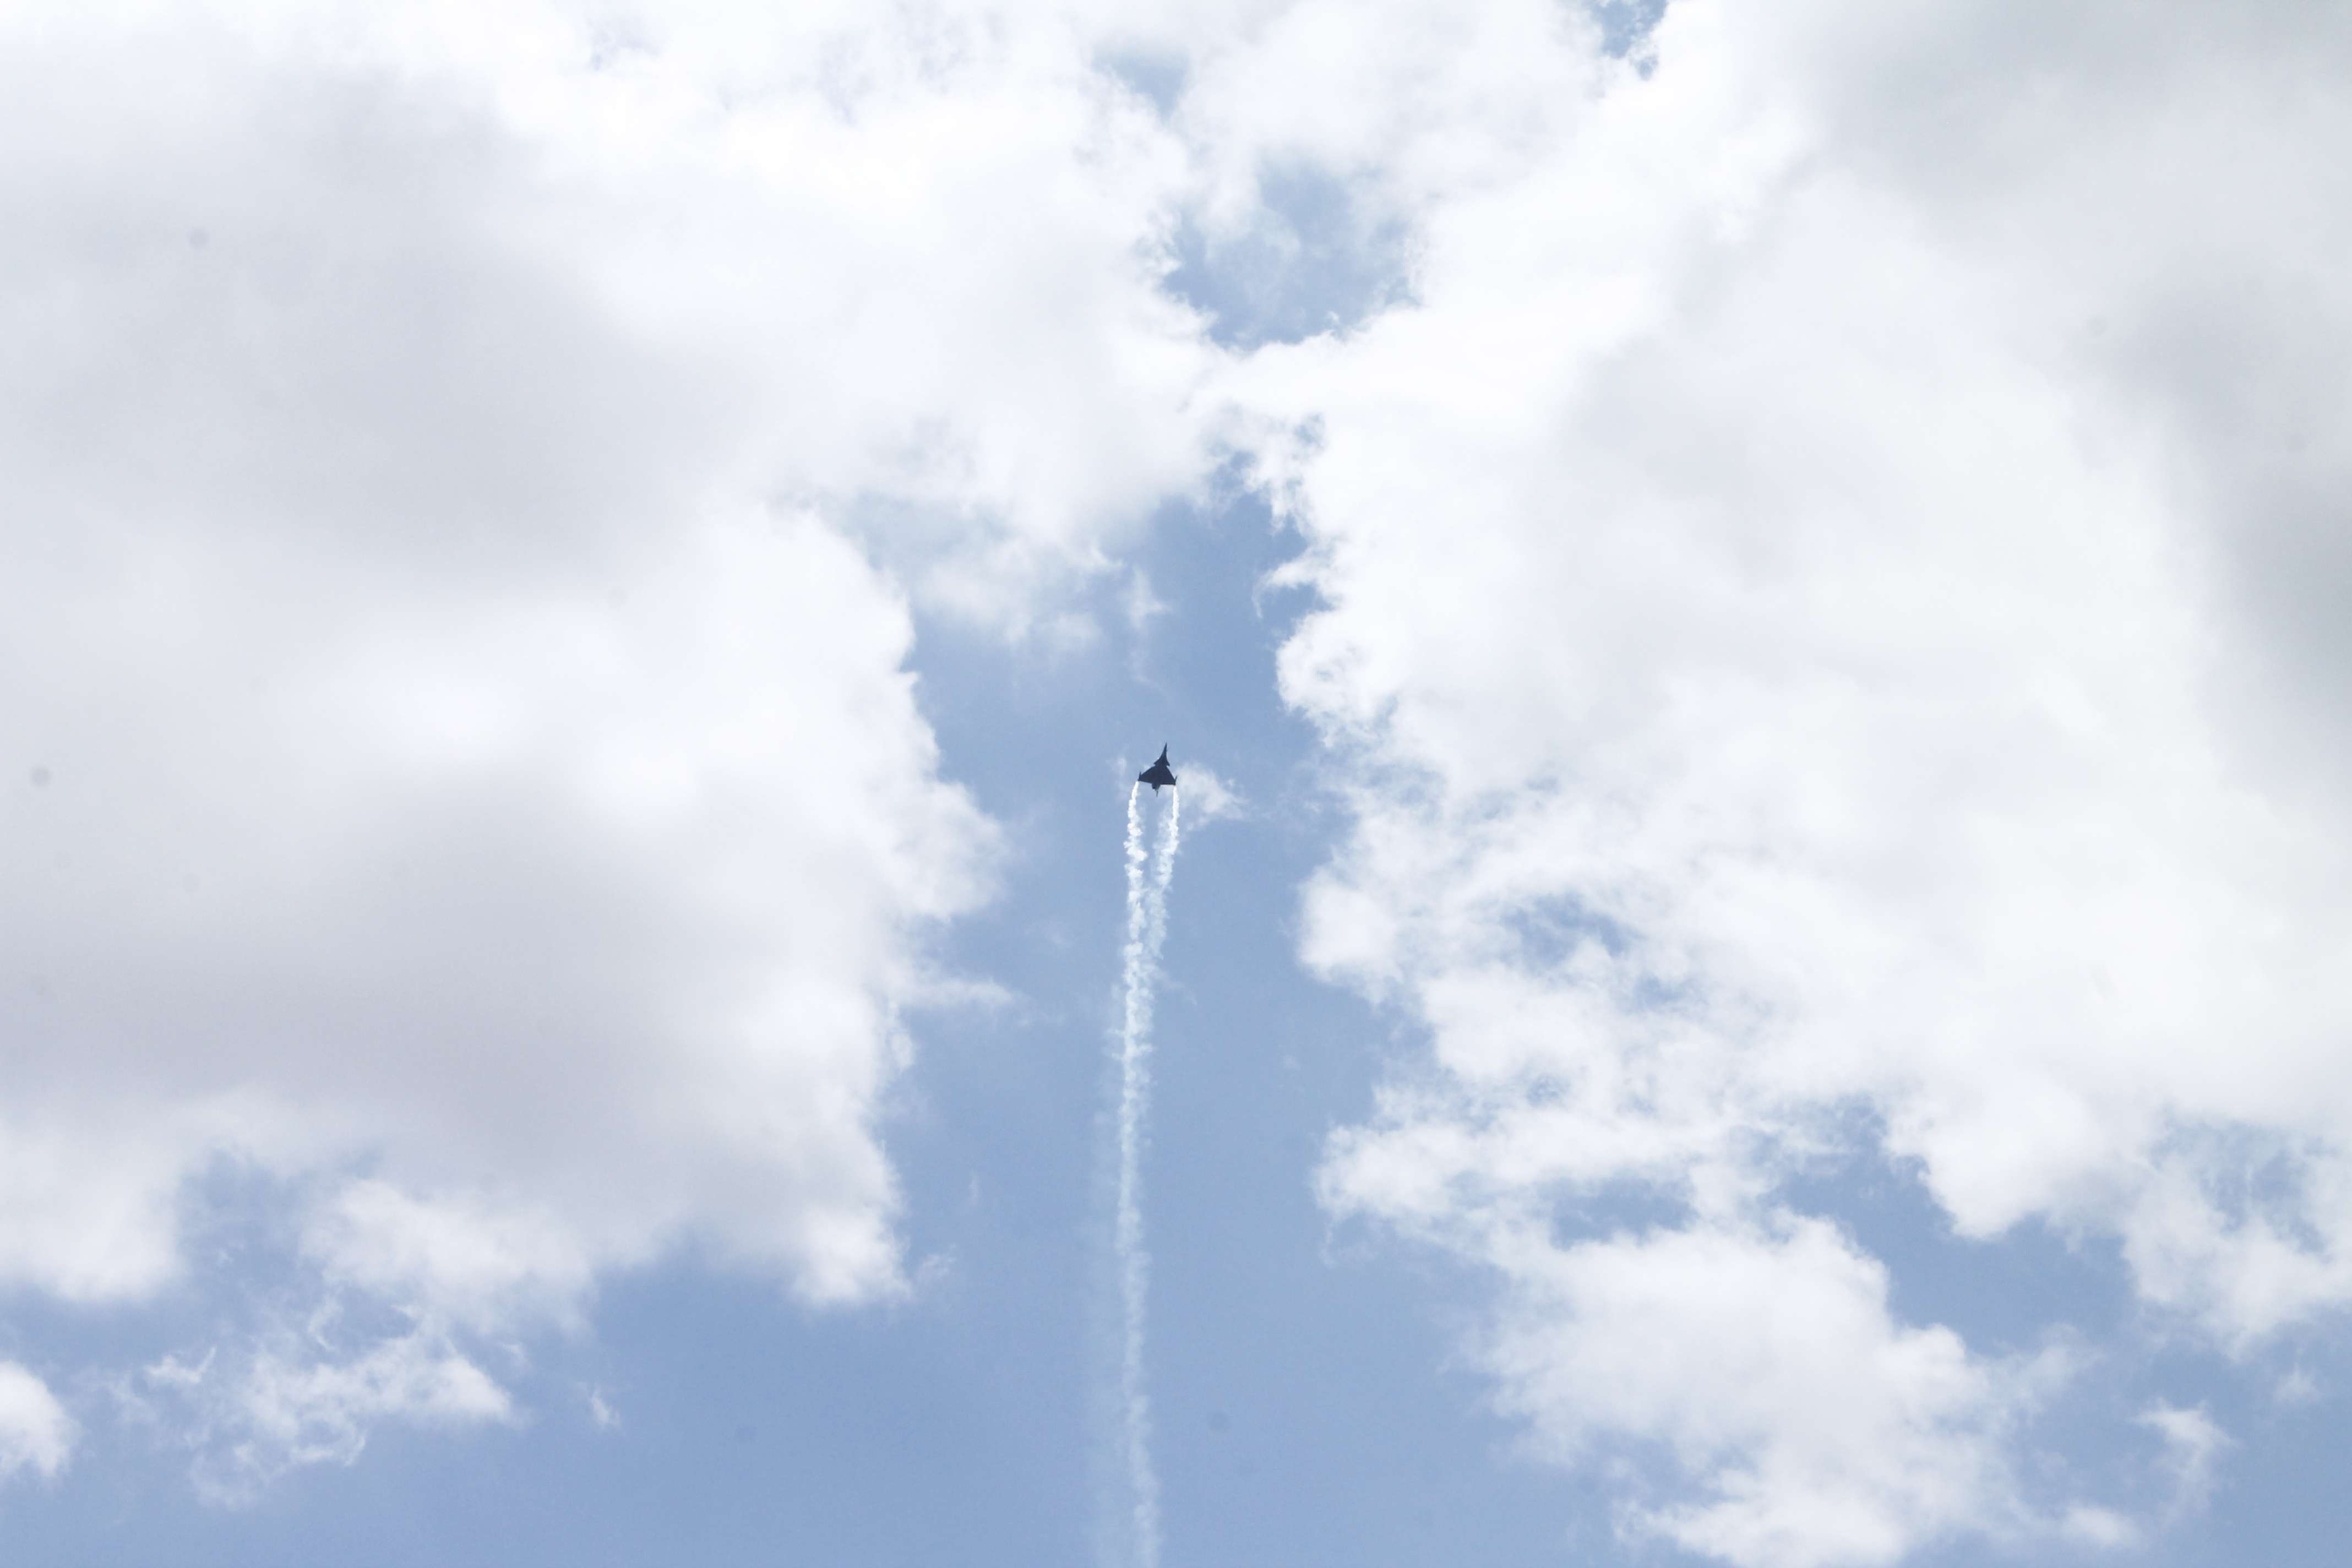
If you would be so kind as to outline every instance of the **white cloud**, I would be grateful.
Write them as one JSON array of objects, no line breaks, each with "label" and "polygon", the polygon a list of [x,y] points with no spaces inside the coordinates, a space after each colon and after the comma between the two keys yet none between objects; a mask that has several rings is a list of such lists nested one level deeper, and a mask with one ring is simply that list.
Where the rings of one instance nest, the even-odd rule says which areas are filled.
[{"label": "white cloud", "polygon": [[1183,796],[1188,826],[1198,827],[1214,821],[1244,816],[1249,813],[1249,803],[1237,787],[1208,765],[1190,759],[1184,763],[1178,775]]},{"label": "white cloud", "polygon": [[486,1332],[517,1321],[570,1319],[593,1279],[596,1259],[572,1221],[550,1212],[498,1212],[472,1194],[436,1201],[420,1198],[378,1178],[349,1181],[310,1214],[305,1249],[330,1281],[395,1300],[429,1302],[445,1320]]},{"label": "white cloud", "polygon": [[1956,1531],[2011,1523],[2024,1515],[2005,1458],[2006,1429],[2062,1367],[2041,1363],[1989,1363],[1971,1356],[1949,1330],[1903,1328],[1887,1311],[1885,1270],[1818,1221],[1794,1220],[1764,1232],[1707,1226],[1561,1246],[1523,1227],[1489,1234],[1485,1246],[1507,1273],[1506,1303],[1483,1361],[1501,1384],[1503,1408],[1528,1420],[1543,1452],[1572,1461],[1598,1443],[1654,1445],[1697,1495],[1685,1500],[1633,1503],[1628,1524],[1711,1557],[1796,1568],[1893,1562],[1916,1543]]},{"label": "white cloud", "polygon": [[2141,1423],[2158,1435],[2164,1445],[2164,1465],[2174,1488],[2168,1512],[2173,1519],[2202,1509],[2210,1499],[2219,1458],[2232,1445],[2231,1440],[2201,1407],[2179,1407],[2159,1402],[2142,1415]]},{"label": "white cloud", "polygon": [[2111,1509],[2095,1505],[2076,1505],[2066,1510],[2061,1529],[2064,1538],[2077,1544],[2106,1551],[2123,1550],[2138,1546],[2144,1538],[2138,1526],[2127,1517]]},{"label": "white cloud", "polygon": [[[2122,1238],[2140,1290],[2236,1348],[2352,1300],[2346,1154],[2352,1104],[2347,832],[2339,551],[2352,289],[2302,262],[2352,240],[2326,155],[2352,121],[2338,23],[2262,7],[2221,22],[1961,5],[1748,7],[1675,0],[1648,74],[1599,60],[1572,32],[1523,32],[1512,61],[1430,59],[1391,111],[1386,66],[1359,52],[1301,53],[1287,146],[1367,182],[1416,219],[1412,300],[1341,336],[1259,351],[1236,384],[1264,423],[1263,479],[1310,541],[1290,576],[1322,600],[1282,653],[1284,691],[1352,762],[1352,837],[1306,892],[1305,957],[1425,1025],[1433,1057],[1330,1149],[1329,1197],[1517,1279],[1509,1226],[1639,1188],[1689,1211],[1680,1242],[1561,1254],[1620,1265],[1674,1326],[1677,1249],[1766,1226],[1784,1177],[1841,1159],[1911,1161],[1963,1236],[1990,1239],[2026,1218]],[[1888,1559],[1948,1529],[2001,1527],[1998,1422],[1922,1445],[1867,1509],[1824,1507],[1801,1455],[1816,1417],[1801,1392],[1766,1381],[1718,1458],[1685,1457],[1701,1500],[1657,1513],[1693,1547],[1740,1563]],[[1502,1399],[1534,1425],[1669,1437],[1703,1377],[1666,1369],[1599,1405],[1541,1357],[1496,1364]],[[1943,1331],[1831,1316],[1886,1432],[1942,1430],[1887,1345],[1945,1346],[1953,1382],[1993,1376]],[[1533,1310],[1507,1284],[1495,1309],[1506,1325],[1580,1321],[1573,1293]],[[1446,46],[1472,52],[1517,9],[1500,5]]]},{"label": "white cloud", "polygon": [[[2019,1525],[2002,1445],[2048,1367],[1994,1360],[1890,1310],[1878,1266],[1784,1201],[1788,1158],[1907,1157],[1970,1237],[2034,1217],[2121,1237],[2143,1294],[2241,1348],[2347,1299],[2346,790],[2340,535],[2352,293],[2307,259],[2352,241],[2323,151],[2350,141],[2341,22],[2284,5],[2063,17],[2021,5],[1668,6],[1646,75],[1562,5],[737,6],[714,2],[587,16],[561,6],[89,6],[0,28],[0,192],[27,238],[0,260],[0,726],[19,752],[0,783],[1,1279],[78,1302],[146,1298],[195,1268],[179,1225],[194,1174],[255,1169],[289,1195],[320,1310],[383,1309],[395,1330],[274,1337],[152,1372],[202,1416],[216,1489],[357,1454],[370,1422],[509,1419],[474,1340],[575,1321],[598,1278],[690,1240],[824,1303],[905,1289],[877,1110],[906,1054],[903,1011],[961,989],[925,963],[926,933],[985,898],[995,833],[940,769],[906,677],[910,601],[1073,647],[1089,635],[1055,596],[1240,429],[1312,546],[1293,574],[1324,602],[1284,651],[1284,691],[1351,762],[1352,837],[1307,893],[1306,956],[1426,1026],[1433,1060],[1331,1145],[1328,1198],[1495,1269],[1497,1396],[1562,1458],[1628,1438],[1664,1444],[1689,1492],[1635,1503],[1636,1526],[1740,1563],[1881,1561],[1937,1536]],[[1268,179],[1304,169],[1335,184],[1359,226],[1409,226],[1407,304],[1229,370],[1158,286],[1180,216],[1220,243],[1263,226]],[[1551,1241],[1547,1219],[1630,1186],[1687,1215],[1643,1237]],[[1096,68],[1122,51],[1178,58],[1185,87],[1166,117]],[[1818,1310],[1724,1325],[1709,1302],[1723,1279]],[[2052,1528],[2119,1540],[2102,1510],[2075,1504]],[[1840,1392],[1816,1410],[1786,1373],[1812,1366]]]},{"label": "white cloud", "polygon": [[205,1500],[227,1507],[251,1503],[270,1482],[295,1468],[319,1464],[351,1465],[364,1452],[370,1429],[384,1420],[436,1429],[511,1422],[517,1415],[509,1395],[485,1371],[436,1334],[423,1331],[369,1338],[356,1350],[344,1346],[331,1310],[315,1316],[299,1331],[274,1334],[254,1345],[213,1349],[194,1363],[166,1356],[120,1388],[126,1409],[163,1427],[195,1454],[193,1479]]},{"label": "white cloud", "polygon": [[1131,634],[1139,641],[1148,636],[1152,623],[1167,616],[1171,607],[1153,590],[1148,575],[1138,566],[1129,569],[1127,585],[1120,595],[1120,609]]},{"label": "white cloud", "polygon": [[171,1194],[191,1151],[163,1130],[147,1126],[126,1137],[121,1128],[28,1125],[14,1117],[0,1142],[0,1278],[15,1283],[36,1282],[65,1300],[84,1302],[122,1299],[150,1291],[173,1275],[178,1264]]},{"label": "white cloud", "polygon": [[0,1362],[0,1484],[14,1479],[27,1469],[52,1480],[64,1471],[79,1437],[79,1426],[40,1377],[16,1362]]},{"label": "white cloud", "polygon": [[1183,157],[1150,108],[1094,68],[1087,40],[1047,12],[689,5],[632,16],[551,5],[265,7],[191,3],[0,20],[0,195],[28,237],[0,263],[0,729],[11,749],[0,786],[1,1279],[76,1301],[141,1300],[202,1268],[182,1229],[199,1173],[242,1171],[291,1205],[315,1300],[395,1330],[272,1341],[206,1395],[229,1491],[294,1464],[352,1457],[376,1419],[503,1419],[510,1398],[469,1356],[472,1341],[575,1321],[599,1277],[679,1247],[772,1276],[811,1303],[866,1302],[907,1289],[878,1111],[907,1056],[906,1010],[985,990],[932,972],[929,933],[987,896],[997,833],[940,769],[908,674],[911,596],[1016,634],[1057,624],[1052,584],[1106,567],[1101,547],[1193,478],[1207,451],[1196,322],[1159,290],[1158,244]]},{"label": "white cloud", "polygon": [[2326,1392],[2320,1381],[2303,1367],[2294,1367],[2278,1380],[2272,1392],[2273,1400],[2283,1405],[2297,1405],[2312,1404],[2322,1398]]},{"label": "white cloud", "polygon": [[[26,573],[18,625],[56,671],[30,717],[55,782],[17,800],[21,864],[5,910],[13,950],[54,988],[17,1001],[13,1097],[55,1155],[11,1162],[22,1203],[65,1194],[47,1227],[17,1238],[18,1277],[72,1296],[151,1289],[171,1258],[172,1190],[202,1161],[226,1152],[289,1174],[368,1155],[379,1174],[325,1199],[310,1245],[338,1278],[404,1291],[462,1316],[529,1296],[559,1302],[604,1263],[639,1261],[689,1228],[820,1300],[895,1289],[894,1194],[870,1120],[902,1051],[894,1003],[921,981],[914,932],[978,897],[992,831],[960,794],[942,785],[907,687],[905,614],[845,544],[810,521],[751,518],[688,522],[607,564],[630,601],[612,606],[597,576],[491,593],[431,581],[383,590],[266,554],[238,573],[193,549],[176,584],[190,617],[167,638],[108,574]],[[115,1142],[136,1144],[141,1159],[104,1161]]]}]

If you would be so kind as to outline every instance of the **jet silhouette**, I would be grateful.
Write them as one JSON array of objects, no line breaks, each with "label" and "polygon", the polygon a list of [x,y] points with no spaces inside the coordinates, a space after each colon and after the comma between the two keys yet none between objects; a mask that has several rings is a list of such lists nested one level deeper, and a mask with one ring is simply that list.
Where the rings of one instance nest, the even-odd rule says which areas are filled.
[{"label": "jet silhouette", "polygon": [[1177,780],[1169,764],[1167,749],[1164,745],[1160,755],[1153,764],[1138,776],[1138,782],[1150,784],[1156,793],[1162,784],[1173,787]]}]

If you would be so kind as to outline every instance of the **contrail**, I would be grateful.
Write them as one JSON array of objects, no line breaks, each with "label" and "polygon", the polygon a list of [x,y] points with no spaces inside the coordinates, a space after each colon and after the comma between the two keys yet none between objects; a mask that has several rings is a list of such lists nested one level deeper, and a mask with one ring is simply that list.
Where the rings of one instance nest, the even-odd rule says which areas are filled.
[{"label": "contrail", "polygon": [[1114,1239],[1120,1285],[1121,1325],[1120,1386],[1125,1473],[1131,1512],[1130,1568],[1157,1568],[1160,1552],[1159,1479],[1151,1460],[1150,1409],[1143,1353],[1149,1258],[1144,1242],[1140,1187],[1140,1159],[1149,1108],[1153,989],[1166,924],[1166,909],[1179,836],[1178,797],[1171,788],[1170,808],[1147,883],[1147,854],[1138,784],[1130,787],[1126,830],[1127,936],[1123,954],[1123,1004],[1119,1047],[1117,1193]]}]

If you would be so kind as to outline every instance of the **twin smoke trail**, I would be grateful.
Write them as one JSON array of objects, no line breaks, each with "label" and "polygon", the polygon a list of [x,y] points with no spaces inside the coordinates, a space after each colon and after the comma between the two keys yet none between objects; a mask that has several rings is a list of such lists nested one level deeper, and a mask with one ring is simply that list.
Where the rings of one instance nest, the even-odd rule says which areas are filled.
[{"label": "twin smoke trail", "polygon": [[1160,1489],[1150,1453],[1150,1408],[1143,1354],[1149,1257],[1144,1244],[1140,1187],[1140,1159],[1149,1108],[1152,1004],[1179,836],[1179,797],[1173,789],[1154,859],[1148,865],[1139,784],[1130,787],[1126,826],[1127,929],[1122,968],[1123,1001],[1118,1045],[1117,1188],[1114,1234],[1120,1305],[1119,1408],[1122,1468],[1129,1506],[1127,1556],[1131,1568],[1157,1568],[1160,1541]]}]

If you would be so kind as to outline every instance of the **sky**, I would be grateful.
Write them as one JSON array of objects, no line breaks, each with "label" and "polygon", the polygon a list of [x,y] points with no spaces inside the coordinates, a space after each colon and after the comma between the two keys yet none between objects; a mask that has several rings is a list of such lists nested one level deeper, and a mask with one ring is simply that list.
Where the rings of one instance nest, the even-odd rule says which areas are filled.
[{"label": "sky", "polygon": [[[0,1555],[29,1564],[845,1563],[901,1568],[1482,1568],[1486,1565],[2334,1564],[2352,1517],[2352,616],[2351,11],[2320,3],[1419,0],[98,1],[0,8]],[[1119,1251],[1125,825],[1133,776],[1166,743],[1182,801],[1134,1152],[1139,1249]],[[1127,1279],[1143,1280],[1139,1403],[1122,1380]]]}]

